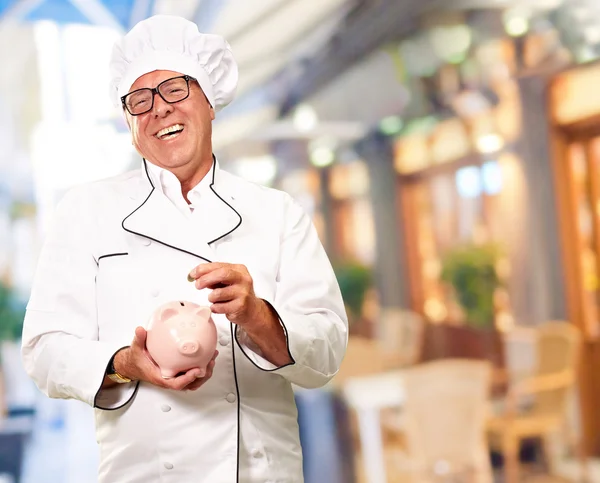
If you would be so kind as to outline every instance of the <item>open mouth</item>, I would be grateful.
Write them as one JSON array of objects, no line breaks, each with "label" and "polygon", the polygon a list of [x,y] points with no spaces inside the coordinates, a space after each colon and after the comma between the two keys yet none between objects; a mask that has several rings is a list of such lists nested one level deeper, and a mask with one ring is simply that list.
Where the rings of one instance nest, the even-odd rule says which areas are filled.
[{"label": "open mouth", "polygon": [[172,139],[178,136],[182,133],[184,129],[184,125],[180,124],[176,124],[161,130],[154,135],[160,140],[167,140]]}]

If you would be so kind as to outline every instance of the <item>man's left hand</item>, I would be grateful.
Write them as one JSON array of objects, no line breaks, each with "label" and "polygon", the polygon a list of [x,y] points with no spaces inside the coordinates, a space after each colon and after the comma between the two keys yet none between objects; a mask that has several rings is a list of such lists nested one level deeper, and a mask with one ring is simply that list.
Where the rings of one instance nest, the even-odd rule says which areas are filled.
[{"label": "man's left hand", "polygon": [[262,310],[264,302],[255,296],[253,284],[253,280],[245,266],[241,265],[215,262],[200,264],[190,272],[189,279],[194,281],[196,288],[200,290],[206,288],[213,289],[208,298],[212,304],[211,309],[213,313],[226,315],[229,320],[238,325],[242,326],[257,319]]}]

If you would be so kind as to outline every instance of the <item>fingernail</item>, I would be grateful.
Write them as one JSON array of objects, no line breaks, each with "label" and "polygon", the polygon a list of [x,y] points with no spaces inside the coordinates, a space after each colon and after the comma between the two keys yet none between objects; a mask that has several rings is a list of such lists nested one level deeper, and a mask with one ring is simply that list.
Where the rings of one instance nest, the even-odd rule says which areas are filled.
[{"label": "fingernail", "polygon": [[194,278],[192,274],[194,272],[190,272],[187,277],[187,280],[190,282],[194,282],[195,279]]}]

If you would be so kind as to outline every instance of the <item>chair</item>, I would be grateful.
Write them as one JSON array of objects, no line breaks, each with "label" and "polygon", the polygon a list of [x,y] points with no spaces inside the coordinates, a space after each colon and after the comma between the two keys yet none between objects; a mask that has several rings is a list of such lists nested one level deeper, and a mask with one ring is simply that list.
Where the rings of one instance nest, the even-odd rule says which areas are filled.
[{"label": "chair", "polygon": [[381,310],[379,318],[377,339],[384,356],[384,363],[387,368],[397,368],[408,367],[419,362],[421,358],[425,329],[425,322],[422,316],[415,312],[393,307],[386,307]]},{"label": "chair", "polygon": [[360,336],[350,336],[348,342],[345,356],[341,364],[338,372],[333,378],[332,383],[336,386],[341,386],[346,379],[356,377],[378,374],[386,370],[386,365],[383,351],[378,340],[368,338]]},{"label": "chair", "polygon": [[[488,433],[491,446],[501,451],[504,457],[505,479],[506,483],[515,483],[519,481],[519,452],[521,442],[526,438],[538,437],[542,439],[546,456],[550,463],[555,455],[552,449],[553,437],[569,433],[571,428],[567,423],[567,406],[576,386],[577,367],[582,341],[581,333],[574,325],[563,321],[550,321],[535,327],[535,363],[533,374],[526,376],[514,374],[510,381],[508,390],[499,413],[492,416],[488,422]],[[585,461],[580,444],[575,442],[575,437],[571,433],[569,444],[577,447],[585,473]]]},{"label": "chair", "polygon": [[509,384],[514,384],[526,377],[530,377],[536,371],[536,357],[537,331],[535,327],[529,326],[517,326],[503,334],[503,339],[505,366],[506,375]]},{"label": "chair", "polygon": [[491,483],[493,479],[490,457],[485,432],[492,378],[491,364],[486,361],[455,359],[445,359],[425,363],[407,369],[403,377],[406,397],[403,409],[403,434],[406,447],[407,467],[415,482],[426,483],[449,481],[461,481],[477,483]]}]

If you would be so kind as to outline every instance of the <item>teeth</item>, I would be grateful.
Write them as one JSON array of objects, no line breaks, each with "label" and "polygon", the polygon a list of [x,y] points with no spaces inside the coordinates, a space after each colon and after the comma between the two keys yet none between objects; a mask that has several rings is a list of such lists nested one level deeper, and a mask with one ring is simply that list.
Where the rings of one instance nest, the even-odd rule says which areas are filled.
[{"label": "teeth", "polygon": [[156,137],[161,138],[168,134],[179,131],[183,130],[184,126],[180,124],[176,124],[174,125],[163,129],[156,134]]}]

